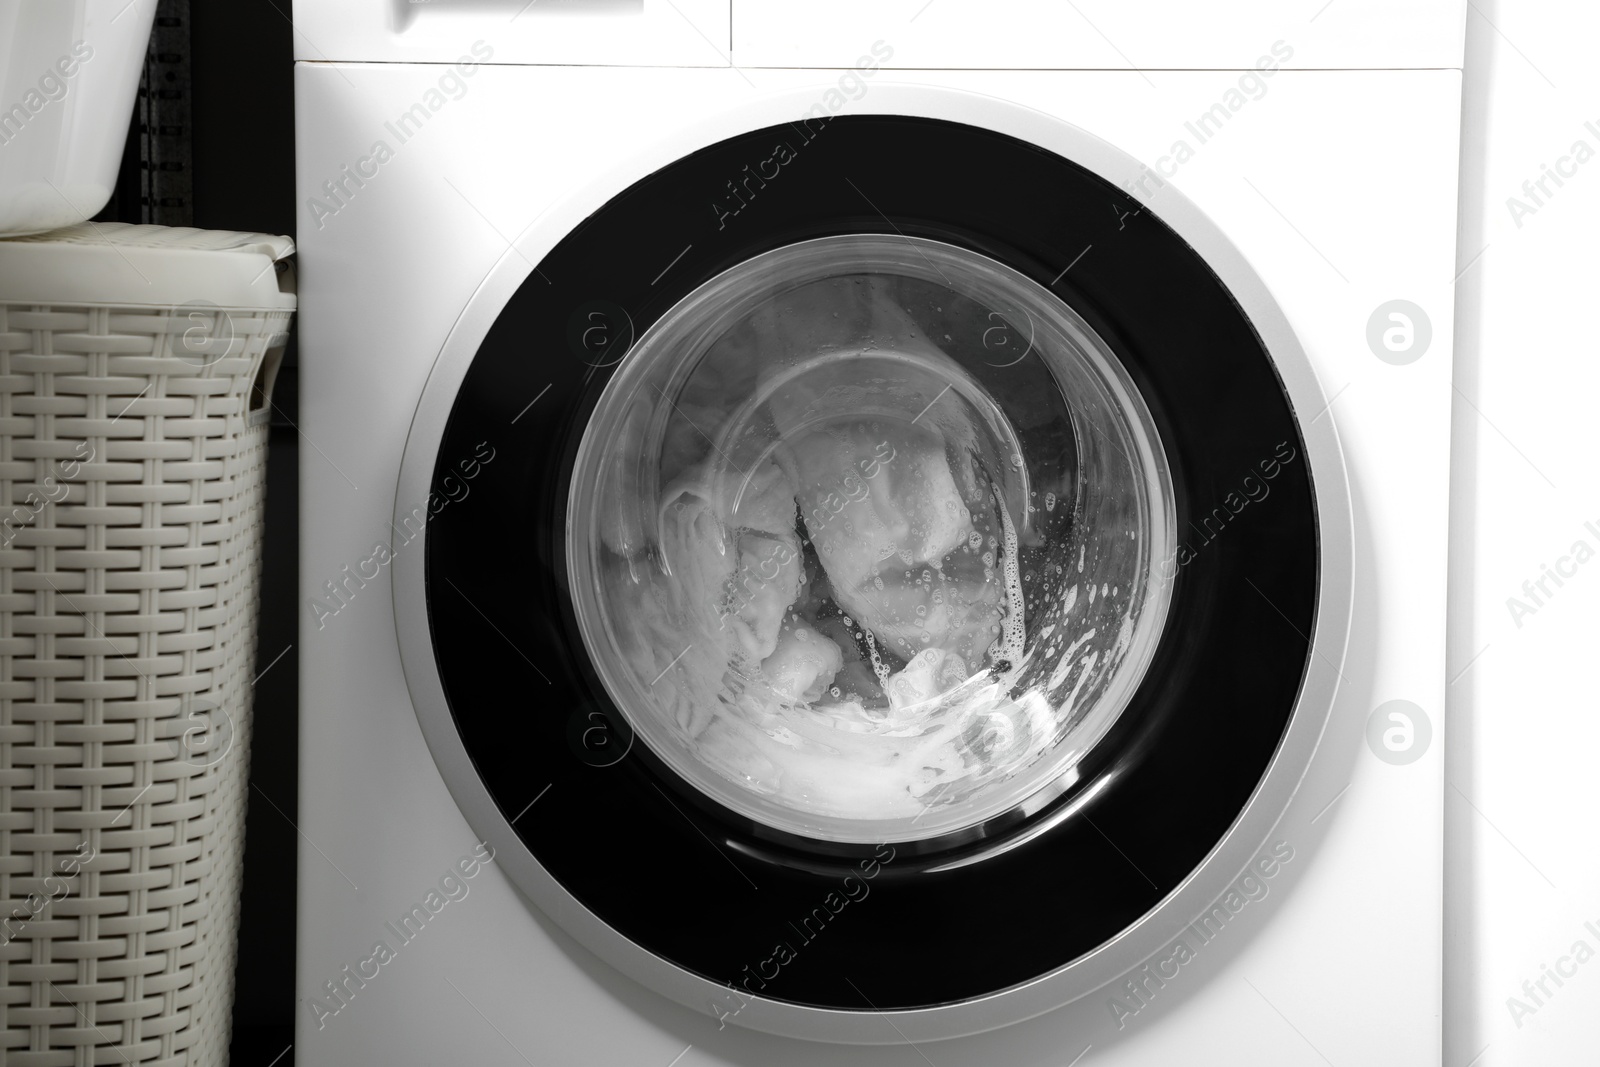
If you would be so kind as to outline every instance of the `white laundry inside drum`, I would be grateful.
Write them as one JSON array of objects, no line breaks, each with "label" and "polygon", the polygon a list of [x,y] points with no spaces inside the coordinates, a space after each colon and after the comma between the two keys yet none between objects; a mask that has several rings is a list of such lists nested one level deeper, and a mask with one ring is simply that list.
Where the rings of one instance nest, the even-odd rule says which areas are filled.
[{"label": "white laundry inside drum", "polygon": [[921,839],[963,831],[1072,781],[1075,765],[1126,708],[1159,640],[1172,582],[1164,561],[1175,538],[1170,476],[1150,415],[1121,365],[1089,326],[1049,291],[989,258],[937,241],[865,235],[805,241],[752,259],[699,287],[643,335],[603,392],[579,450],[571,489],[568,554],[578,624],[605,688],[655,754],[694,786],[740,814],[787,833],[845,843]]}]

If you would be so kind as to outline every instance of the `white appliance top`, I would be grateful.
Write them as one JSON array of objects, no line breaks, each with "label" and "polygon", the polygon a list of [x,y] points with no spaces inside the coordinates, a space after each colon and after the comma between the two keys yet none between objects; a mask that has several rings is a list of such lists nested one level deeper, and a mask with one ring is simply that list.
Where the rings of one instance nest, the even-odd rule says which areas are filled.
[{"label": "white appliance top", "polygon": [[1267,62],[1294,69],[1461,68],[1467,0],[1219,0],[1211,3],[1159,0],[1134,5],[1108,0],[905,0],[864,4],[857,0],[814,0],[802,5],[749,0],[294,0],[296,59],[306,61],[729,67],[852,67],[876,42],[893,53],[882,65],[900,68],[981,69],[1248,69]]}]

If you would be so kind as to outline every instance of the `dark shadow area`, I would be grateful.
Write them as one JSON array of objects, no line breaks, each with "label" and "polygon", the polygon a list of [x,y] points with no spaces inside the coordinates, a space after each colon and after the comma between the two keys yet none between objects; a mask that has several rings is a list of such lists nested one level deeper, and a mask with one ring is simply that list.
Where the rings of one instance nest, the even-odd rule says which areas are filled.
[{"label": "dark shadow area", "polygon": [[[298,567],[297,347],[293,335],[274,389],[257,658],[259,676],[254,693],[254,720],[231,1061],[237,1067],[289,1067],[293,1037],[296,856],[298,705],[295,595]],[[193,218],[195,226],[293,235],[295,227],[292,38],[289,3],[279,0],[236,0],[227,4],[195,3],[192,22]]]}]

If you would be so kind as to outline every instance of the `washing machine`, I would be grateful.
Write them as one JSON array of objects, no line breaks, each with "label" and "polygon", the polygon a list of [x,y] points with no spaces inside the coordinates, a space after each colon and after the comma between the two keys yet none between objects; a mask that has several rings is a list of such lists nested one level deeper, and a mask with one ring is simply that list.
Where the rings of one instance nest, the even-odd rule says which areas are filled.
[{"label": "washing machine", "polygon": [[1439,1063],[1445,540],[1463,3],[1177,4],[644,0],[638,3],[301,0],[294,6],[301,301],[301,685],[296,1058],[305,1063],[833,1064]]}]

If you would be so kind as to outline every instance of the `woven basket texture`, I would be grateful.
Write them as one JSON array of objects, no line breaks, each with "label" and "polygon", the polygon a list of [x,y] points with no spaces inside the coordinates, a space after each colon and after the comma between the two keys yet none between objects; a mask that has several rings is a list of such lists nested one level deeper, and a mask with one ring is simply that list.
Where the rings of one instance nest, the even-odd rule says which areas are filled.
[{"label": "woven basket texture", "polygon": [[248,763],[267,426],[266,411],[251,411],[252,387],[270,348],[281,346],[290,314],[0,304],[0,1002],[1,1062],[12,1067],[221,1064],[227,1062]]}]

